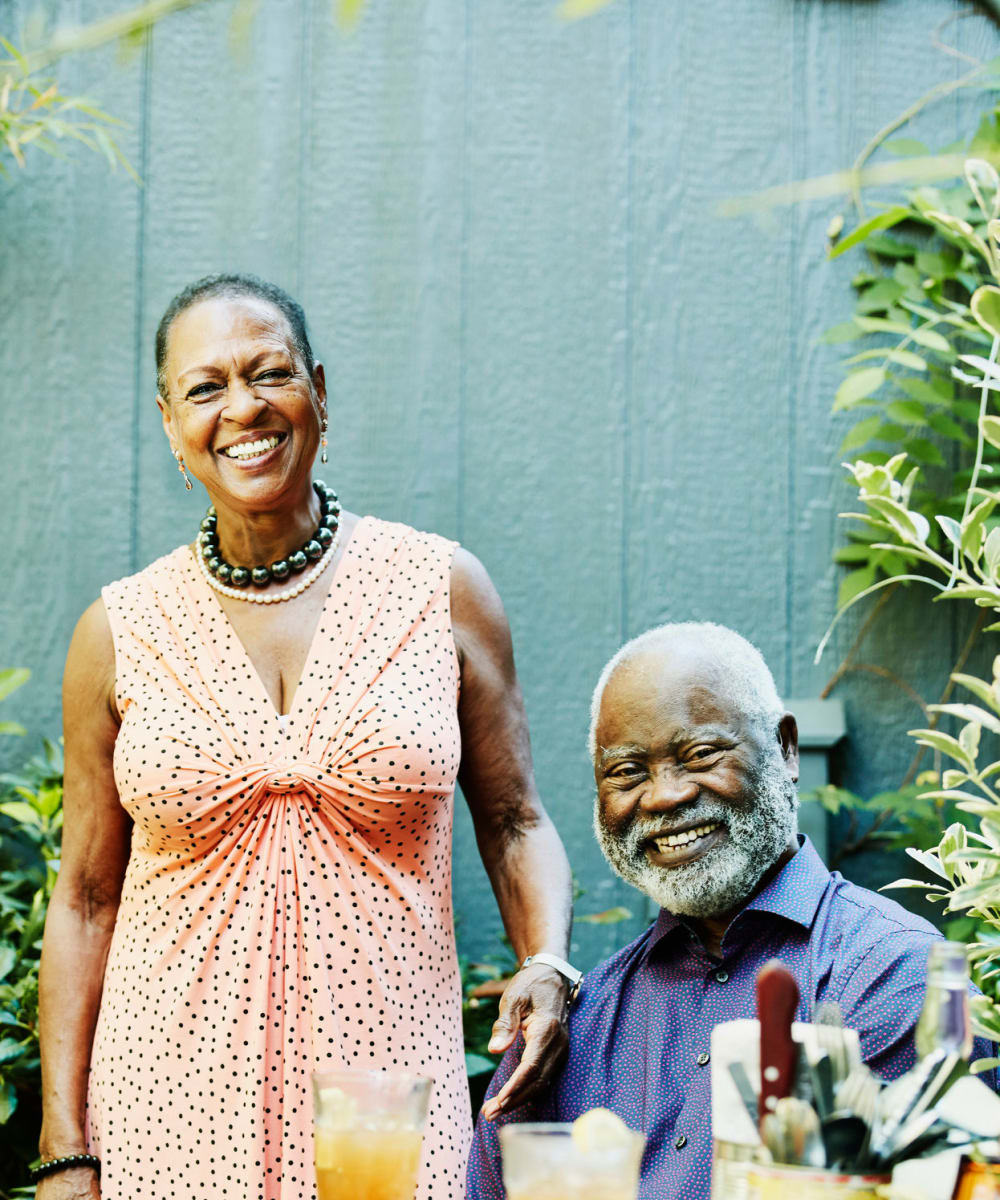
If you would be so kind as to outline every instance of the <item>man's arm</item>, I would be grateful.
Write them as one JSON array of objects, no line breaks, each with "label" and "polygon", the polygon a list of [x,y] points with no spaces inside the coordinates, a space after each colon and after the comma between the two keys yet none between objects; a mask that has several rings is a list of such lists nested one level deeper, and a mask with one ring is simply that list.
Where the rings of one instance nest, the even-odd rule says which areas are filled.
[{"label": "man's arm", "polygon": [[[571,916],[571,880],[568,862],[558,835],[542,806],[534,781],[526,718],[515,670],[509,629],[500,599],[482,565],[468,551],[457,551],[451,574],[451,612],[461,667],[461,693],[458,713],[462,736],[462,756],[459,780],[471,811],[480,853],[495,893],[503,922],[518,960],[543,951],[566,958]],[[527,1099],[549,1083],[565,1052],[566,980],[549,966],[534,964],[518,972],[505,990],[489,1047],[494,1053],[509,1049],[519,1031],[525,1036],[519,1067],[483,1109],[488,1118]]]}]

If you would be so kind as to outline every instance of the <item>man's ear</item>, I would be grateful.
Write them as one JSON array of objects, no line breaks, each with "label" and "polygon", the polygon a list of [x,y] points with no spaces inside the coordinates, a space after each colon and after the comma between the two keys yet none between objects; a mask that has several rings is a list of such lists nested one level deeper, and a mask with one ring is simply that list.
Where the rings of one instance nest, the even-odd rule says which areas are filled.
[{"label": "man's ear", "polygon": [[777,733],[785,763],[793,782],[798,782],[799,776],[799,756],[797,723],[795,718],[791,713],[785,712],[779,722]]}]

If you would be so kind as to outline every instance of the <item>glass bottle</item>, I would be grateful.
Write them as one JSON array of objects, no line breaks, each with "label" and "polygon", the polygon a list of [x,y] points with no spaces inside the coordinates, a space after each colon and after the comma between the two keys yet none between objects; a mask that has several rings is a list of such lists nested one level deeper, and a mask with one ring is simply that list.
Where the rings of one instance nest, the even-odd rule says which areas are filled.
[{"label": "glass bottle", "polygon": [[963,945],[942,940],[932,944],[928,961],[927,989],[923,1006],[917,1025],[915,1037],[918,1056],[923,1058],[937,1051],[956,1053],[966,1060],[970,1057],[973,1043],[969,1006],[969,984],[966,951]]}]

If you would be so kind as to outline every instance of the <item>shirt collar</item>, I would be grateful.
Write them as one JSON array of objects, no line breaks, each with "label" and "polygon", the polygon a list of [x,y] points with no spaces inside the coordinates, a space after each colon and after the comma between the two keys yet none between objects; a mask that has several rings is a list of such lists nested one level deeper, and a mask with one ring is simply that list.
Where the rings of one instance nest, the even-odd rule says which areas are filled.
[{"label": "shirt collar", "polygon": [[[830,881],[830,874],[807,836],[799,834],[800,848],[794,856],[761,891],[748,902],[734,920],[749,911],[766,912],[786,919],[809,930]],[[689,928],[685,920],[662,908],[651,930],[646,950],[647,956],[659,942],[679,928]]]}]

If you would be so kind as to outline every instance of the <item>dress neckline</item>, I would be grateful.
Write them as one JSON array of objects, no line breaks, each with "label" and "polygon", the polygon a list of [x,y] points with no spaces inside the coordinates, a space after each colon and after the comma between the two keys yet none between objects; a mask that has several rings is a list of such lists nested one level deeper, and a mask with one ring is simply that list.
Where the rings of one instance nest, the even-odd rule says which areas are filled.
[{"label": "dress neckline", "polygon": [[266,706],[266,711],[283,731],[287,731],[296,712],[304,681],[308,676],[308,669],[315,659],[317,645],[325,628],[332,595],[336,586],[347,572],[347,565],[361,543],[362,527],[366,527],[375,520],[366,515],[359,518],[342,552],[329,583],[328,590],[314,628],[300,675],[286,712],[279,712],[237,630],[228,613],[221,603],[219,596],[204,578],[194,557],[194,552],[189,544],[180,548],[185,567],[216,615],[226,627],[244,661],[247,676],[256,690],[260,699]]}]

